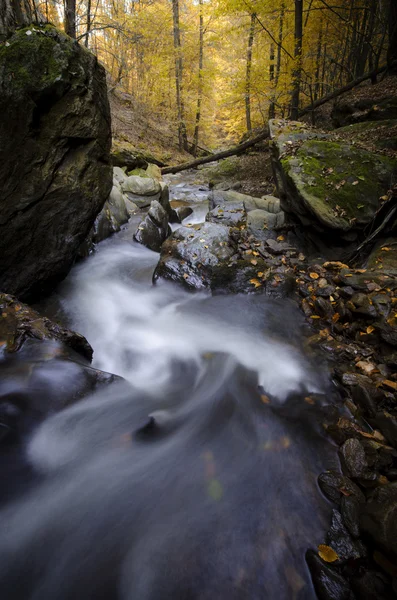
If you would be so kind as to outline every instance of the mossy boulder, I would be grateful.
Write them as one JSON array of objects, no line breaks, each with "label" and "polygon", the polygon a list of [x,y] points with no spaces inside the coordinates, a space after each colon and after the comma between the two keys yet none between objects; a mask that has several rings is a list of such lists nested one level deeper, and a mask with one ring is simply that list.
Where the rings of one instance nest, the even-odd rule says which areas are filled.
[{"label": "mossy boulder", "polygon": [[387,120],[362,122],[342,127],[337,130],[336,134],[347,141],[351,140],[362,145],[367,145],[372,148],[379,150],[388,150],[397,151],[397,119],[389,119]]},{"label": "mossy boulder", "polygon": [[282,207],[292,219],[299,222],[327,245],[337,245],[355,241],[363,229],[373,218],[379,206],[379,200],[397,177],[397,166],[395,161],[388,157],[367,151],[335,139],[328,135],[308,129],[303,124],[280,122],[272,128],[273,146],[273,165]]},{"label": "mossy boulder", "polygon": [[69,271],[80,245],[87,235],[110,193],[112,185],[112,171],[110,163],[111,128],[106,86],[105,71],[90,52],[53,27],[36,25],[18,31],[0,49],[0,289],[15,294],[24,299],[38,296],[52,288]]}]

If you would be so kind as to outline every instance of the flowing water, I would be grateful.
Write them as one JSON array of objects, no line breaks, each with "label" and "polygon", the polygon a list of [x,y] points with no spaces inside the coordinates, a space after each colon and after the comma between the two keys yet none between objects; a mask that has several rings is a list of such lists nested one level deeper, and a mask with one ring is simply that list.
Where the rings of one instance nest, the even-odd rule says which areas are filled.
[{"label": "flowing water", "polygon": [[[27,423],[19,450],[2,456],[1,482],[10,487],[11,495],[4,494],[0,523],[0,589],[4,600],[241,600],[303,600],[315,598],[305,563],[305,550],[322,542],[330,510],[317,488],[317,474],[336,463],[334,448],[321,432],[331,390],[325,369],[307,358],[302,348],[301,315],[289,301],[272,301],[262,296],[216,296],[190,294],[171,284],[152,285],[151,278],[159,256],[132,241],[131,226],[122,232],[99,246],[98,252],[75,268],[45,309],[56,312],[66,323],[85,335],[95,349],[93,367],[119,375],[126,380],[106,385],[87,398],[45,419],[36,429]],[[29,396],[30,402],[65,406],[87,373],[87,368],[59,354],[55,344],[30,344],[18,357],[4,363],[0,397]],[[188,222],[204,220],[206,195],[191,183],[173,189],[194,201],[195,212]],[[323,399],[314,405],[304,400],[310,394]]]}]

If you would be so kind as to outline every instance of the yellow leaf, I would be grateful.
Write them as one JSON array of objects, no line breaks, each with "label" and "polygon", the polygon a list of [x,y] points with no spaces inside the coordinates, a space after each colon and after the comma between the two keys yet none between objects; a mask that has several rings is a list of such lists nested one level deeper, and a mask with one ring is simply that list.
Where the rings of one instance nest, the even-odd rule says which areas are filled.
[{"label": "yellow leaf", "polygon": [[316,315],[313,315],[309,318],[314,319],[320,319],[320,316]]},{"label": "yellow leaf", "polygon": [[258,277],[262,278],[264,275],[264,273],[262,272],[258,272],[257,275]]},{"label": "yellow leaf", "polygon": [[352,277],[353,275],[349,273],[344,275],[346,276],[344,277]]},{"label": "yellow leaf", "polygon": [[317,273],[313,272],[309,274],[310,278],[315,280],[319,278],[319,275]]},{"label": "yellow leaf", "polygon": [[253,259],[250,261],[252,265],[256,266],[257,264],[257,260]]},{"label": "yellow leaf", "polygon": [[266,404],[270,404],[270,400],[268,396],[263,394],[260,397],[262,402]]},{"label": "yellow leaf", "polygon": [[382,247],[381,250],[387,252],[391,250],[391,248],[389,247]]},{"label": "yellow leaf", "polygon": [[397,390],[397,383],[389,380],[385,380],[381,383],[395,390]]},{"label": "yellow leaf", "polygon": [[309,404],[312,405],[316,404],[315,403],[315,401],[309,396],[308,396],[304,398],[304,401]]},{"label": "yellow leaf", "polygon": [[329,546],[320,544],[318,547],[318,553],[321,559],[322,558],[325,562],[330,563],[335,562],[339,558],[337,553]]},{"label": "yellow leaf", "polygon": [[368,334],[370,334],[376,329],[372,326],[368,326],[366,330],[367,335]]},{"label": "yellow leaf", "polygon": [[285,239],[283,235],[281,235],[277,237],[277,241],[284,241],[284,239]]},{"label": "yellow leaf", "polygon": [[255,256],[259,256],[259,253],[257,251],[253,251],[252,254]]},{"label": "yellow leaf", "polygon": [[255,288],[259,287],[263,284],[257,279],[254,278],[249,280],[250,283],[255,286]]}]

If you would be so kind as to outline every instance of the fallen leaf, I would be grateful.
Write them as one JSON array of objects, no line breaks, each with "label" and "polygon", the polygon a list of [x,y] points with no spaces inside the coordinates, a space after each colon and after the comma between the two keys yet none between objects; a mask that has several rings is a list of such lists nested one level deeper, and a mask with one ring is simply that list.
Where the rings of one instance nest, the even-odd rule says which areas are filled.
[{"label": "fallen leaf", "polygon": [[256,266],[258,261],[254,259],[253,259],[250,261],[252,265]]},{"label": "fallen leaf", "polygon": [[397,383],[390,380],[383,380],[382,385],[385,385],[395,390],[397,390]]},{"label": "fallen leaf", "polygon": [[332,320],[335,324],[340,318],[340,314],[339,313],[335,313],[332,318]]},{"label": "fallen leaf", "polygon": [[328,563],[332,563],[339,559],[338,555],[330,546],[324,545],[322,545],[322,544],[318,546],[318,553],[321,559]]},{"label": "fallen leaf", "polygon": [[309,317],[312,319],[320,319],[320,316],[316,315],[313,315]]},{"label": "fallen leaf", "polygon": [[369,334],[371,334],[374,330],[375,332],[375,328],[372,326],[368,326],[366,330],[366,333]]},{"label": "fallen leaf", "polygon": [[354,186],[358,185],[359,181],[357,180],[353,182],[352,185]]},{"label": "fallen leaf", "polygon": [[270,400],[268,396],[264,394],[263,393],[260,397],[262,402],[265,404],[270,404]]},{"label": "fallen leaf", "polygon": [[[369,374],[376,370],[376,366],[368,361],[358,361],[356,364],[357,367],[364,372],[364,373]],[[396,383],[396,387],[397,389],[397,385]]]},{"label": "fallen leaf", "polygon": [[312,272],[309,274],[310,278],[315,280],[319,278],[319,275],[317,273],[313,272]]},{"label": "fallen leaf", "polygon": [[255,256],[259,256],[259,253],[257,251],[253,251],[252,254]]},{"label": "fallen leaf", "polygon": [[353,275],[349,273],[344,275],[346,276],[344,277],[352,277]]},{"label": "fallen leaf", "polygon": [[189,276],[186,272],[184,275],[183,273],[183,278],[186,279],[188,279]]},{"label": "fallen leaf", "polygon": [[254,279],[250,279],[249,282],[257,288],[261,286],[262,284],[258,279],[252,278]]},{"label": "fallen leaf", "polygon": [[281,235],[277,237],[277,241],[284,241],[285,237],[282,235]]},{"label": "fallen leaf", "polygon": [[315,403],[315,401],[309,396],[308,396],[304,398],[304,401],[309,404],[312,405],[316,404]]},{"label": "fallen leaf", "polygon": [[389,247],[382,247],[381,250],[387,252],[388,252],[392,249]]}]

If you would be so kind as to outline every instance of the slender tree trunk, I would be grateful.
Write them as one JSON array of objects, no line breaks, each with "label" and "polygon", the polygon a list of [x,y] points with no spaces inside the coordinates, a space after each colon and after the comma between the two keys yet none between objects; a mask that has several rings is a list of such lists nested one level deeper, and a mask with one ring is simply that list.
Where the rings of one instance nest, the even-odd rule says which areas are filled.
[{"label": "slender tree trunk", "polygon": [[250,26],[247,52],[246,71],[245,94],[246,123],[246,125],[248,134],[251,134],[252,130],[251,113],[251,81],[252,59],[252,51],[254,38],[255,28],[256,14],[252,13],[250,16]]},{"label": "slender tree trunk", "polygon": [[85,45],[88,49],[89,41],[89,36],[91,28],[91,0],[87,0],[87,17],[86,30],[85,41]]},{"label": "slender tree trunk", "polygon": [[295,63],[293,75],[293,88],[291,98],[291,119],[294,120],[298,119],[299,107],[300,89],[302,65],[302,49],[303,27],[303,0],[295,0],[295,29],[294,31],[295,47],[294,55]]},{"label": "slender tree trunk", "polygon": [[197,157],[197,153],[199,138],[199,130],[201,115],[202,94],[203,88],[203,66],[204,44],[204,32],[203,9],[203,0],[199,0],[199,61],[198,84],[197,103],[195,125],[194,135],[193,142],[193,156]]},{"label": "slender tree trunk", "polygon": [[396,66],[397,58],[397,0],[390,0],[389,13],[389,39],[387,56],[387,60],[389,67],[389,72],[397,74],[397,64]]},{"label": "slender tree trunk", "polygon": [[185,121],[184,120],[183,85],[183,62],[180,32],[179,9],[179,0],[172,0],[173,18],[173,32],[175,56],[175,72],[176,94],[177,113],[178,123],[178,132],[179,146],[180,150],[184,150],[188,151],[188,145]]},{"label": "slender tree trunk", "polygon": [[313,95],[314,101],[318,99],[319,95],[320,87],[320,74],[321,56],[323,36],[323,21],[321,18],[318,40],[317,45],[316,68],[315,72],[314,93]]},{"label": "slender tree trunk", "polygon": [[[269,75],[269,79],[271,83],[272,87],[274,85],[275,75],[275,67],[274,63],[275,57],[275,48],[273,43],[271,43],[270,46],[270,52]],[[269,115],[269,119],[273,119],[275,116],[275,107],[274,92],[272,95],[272,99],[270,103],[268,117]]]},{"label": "slender tree trunk", "polygon": [[71,37],[71,38],[76,39],[76,0],[64,0],[64,23],[65,33]]}]

